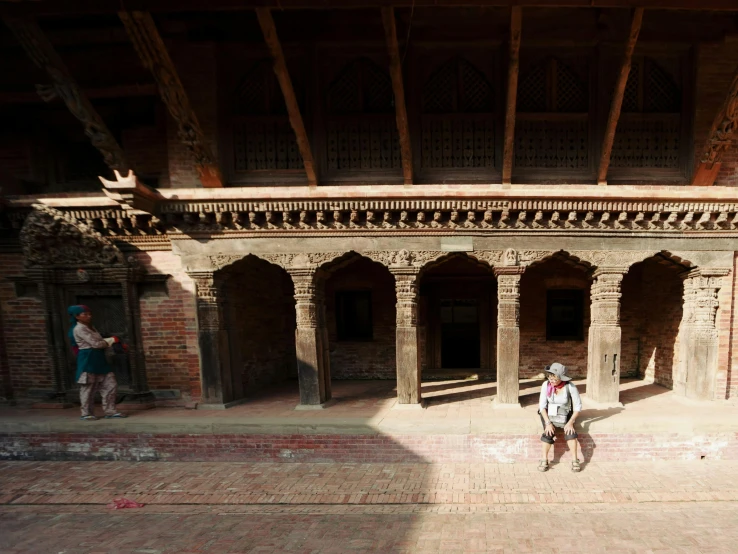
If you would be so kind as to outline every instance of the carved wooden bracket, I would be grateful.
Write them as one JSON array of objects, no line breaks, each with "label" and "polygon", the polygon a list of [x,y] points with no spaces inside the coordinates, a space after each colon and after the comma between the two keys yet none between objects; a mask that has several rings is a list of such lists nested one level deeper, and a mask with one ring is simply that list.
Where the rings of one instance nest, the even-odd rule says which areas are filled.
[{"label": "carved wooden bracket", "polygon": [[222,176],[193,109],[172,61],[150,14],[138,11],[127,12],[121,11],[119,16],[144,66],[150,70],[158,84],[161,97],[178,126],[178,132],[180,139],[190,151],[203,186],[207,188],[223,187]]},{"label": "carved wooden bracket", "polygon": [[736,128],[738,127],[738,70],[733,78],[724,102],[714,121],[692,181],[692,186],[712,186],[719,172],[723,154],[732,147],[735,139]]},{"label": "carved wooden bracket", "polygon": [[604,136],[598,173],[598,184],[607,185],[607,175],[617,126],[621,111],[622,103],[631,67],[631,61],[641,27],[644,9],[635,7],[631,22],[630,32],[621,64],[619,74],[614,88],[611,105]]},{"label": "carved wooden bracket", "polygon": [[5,18],[4,22],[17,38],[33,63],[48,74],[52,80],[52,85],[37,85],[38,94],[44,101],[48,102],[58,97],[65,103],[69,110],[83,125],[85,134],[90,140],[92,145],[100,151],[107,166],[114,170],[127,171],[131,169],[123,151],[85,94],[76,82],[48,39],[35,21],[30,18],[23,19]]},{"label": "carved wooden bracket", "polygon": [[274,61],[274,70],[284,97],[290,123],[295,134],[298,148],[302,157],[309,185],[317,185],[317,179],[314,161],[308,137],[291,80],[273,19],[269,8],[257,8],[256,13],[266,42],[269,48]]},{"label": "carved wooden bracket", "polygon": [[413,169],[411,139],[405,100],[402,67],[397,38],[394,7],[383,7],[381,10],[383,23],[390,62],[390,74],[392,82],[395,105],[396,117],[402,161],[404,184],[413,184]]},{"label": "carved wooden bracket", "polygon": [[507,91],[505,118],[502,178],[502,184],[510,184],[514,155],[514,136],[516,117],[516,108],[519,68],[519,56],[522,26],[522,12],[520,6],[512,6],[511,11]]},{"label": "carved wooden bracket", "polygon": [[104,187],[103,192],[110,198],[119,203],[124,210],[136,210],[148,213],[154,215],[158,215],[158,201],[162,198],[156,191],[141,183],[137,178],[133,171],[129,171],[128,175],[124,177],[115,169],[116,181],[112,181],[99,177]]}]

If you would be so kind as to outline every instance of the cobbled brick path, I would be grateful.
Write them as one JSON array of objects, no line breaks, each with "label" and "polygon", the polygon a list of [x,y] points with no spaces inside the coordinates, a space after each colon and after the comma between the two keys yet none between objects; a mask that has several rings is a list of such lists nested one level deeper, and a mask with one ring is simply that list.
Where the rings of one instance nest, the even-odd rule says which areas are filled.
[{"label": "cobbled brick path", "polygon": [[[81,553],[294,552],[298,553],[389,552],[738,552],[738,462],[707,461],[658,463],[604,463],[587,465],[579,475],[570,472],[568,463],[555,464],[549,472],[539,473],[533,464],[298,464],[236,463],[0,462],[0,553]],[[104,506],[120,495],[146,504],[145,508],[114,511]]]}]

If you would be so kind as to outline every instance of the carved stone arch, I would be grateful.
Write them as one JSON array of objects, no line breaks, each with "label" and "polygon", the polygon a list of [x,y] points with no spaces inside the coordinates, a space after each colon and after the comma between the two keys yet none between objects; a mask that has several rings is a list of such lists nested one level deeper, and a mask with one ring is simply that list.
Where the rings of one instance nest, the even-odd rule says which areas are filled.
[{"label": "carved stone arch", "polygon": [[502,251],[473,251],[471,252],[440,252],[438,256],[435,256],[424,263],[420,268],[421,273],[424,273],[443,264],[448,261],[455,258],[468,260],[472,263],[490,270],[499,265],[502,255]]},{"label": "carved stone arch", "polygon": [[26,218],[20,233],[20,241],[24,256],[24,261],[27,268],[87,268],[126,267],[128,263],[124,255],[114,244],[91,228],[59,210],[39,204],[33,204],[33,210]]},{"label": "carved stone arch", "polygon": [[691,261],[678,255],[665,250],[655,253],[652,257],[657,262],[671,267],[679,272],[680,274],[688,272],[696,268],[698,266]]}]

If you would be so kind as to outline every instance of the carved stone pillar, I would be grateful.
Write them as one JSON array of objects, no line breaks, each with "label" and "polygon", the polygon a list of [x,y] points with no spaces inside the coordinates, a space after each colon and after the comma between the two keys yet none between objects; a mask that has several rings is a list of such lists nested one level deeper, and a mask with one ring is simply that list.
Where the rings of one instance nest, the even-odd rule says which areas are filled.
[{"label": "carved stone pillar", "polygon": [[721,277],[727,274],[726,270],[705,268],[691,272],[684,281],[684,291],[683,316],[679,333],[679,355],[678,362],[674,370],[674,392],[680,395],[699,400],[714,400],[716,395],[716,385],[718,369],[718,331],[716,325],[716,317],[718,306],[718,293],[722,284]]},{"label": "carved stone pillar", "polygon": [[317,270],[313,268],[288,269],[294,284],[296,307],[296,348],[298,375],[300,394],[300,403],[299,407],[324,407],[331,398],[330,376],[328,355],[327,332],[325,324],[325,309],[322,288],[323,283]]},{"label": "carved stone pillar", "polygon": [[597,268],[594,273],[594,281],[591,288],[591,318],[588,336],[588,357],[587,394],[589,399],[600,404],[611,405],[620,405],[619,398],[620,365],[621,361],[621,338],[620,315],[621,283],[628,268]]},{"label": "carved stone pillar", "polygon": [[418,268],[409,267],[390,267],[390,272],[394,275],[396,283],[396,356],[398,404],[421,405],[421,376],[418,323]]},{"label": "carved stone pillar", "polygon": [[200,407],[206,409],[228,408],[234,404],[232,383],[229,335],[225,327],[224,298],[220,278],[215,271],[190,271],[189,276],[196,282],[196,292],[198,327],[198,339],[202,393],[202,403]]},{"label": "carved stone pillar", "polygon": [[498,312],[496,352],[496,358],[498,389],[496,404],[502,406],[519,406],[519,366],[520,332],[519,322],[520,310],[520,279],[524,268],[515,266],[494,268],[498,284]]}]

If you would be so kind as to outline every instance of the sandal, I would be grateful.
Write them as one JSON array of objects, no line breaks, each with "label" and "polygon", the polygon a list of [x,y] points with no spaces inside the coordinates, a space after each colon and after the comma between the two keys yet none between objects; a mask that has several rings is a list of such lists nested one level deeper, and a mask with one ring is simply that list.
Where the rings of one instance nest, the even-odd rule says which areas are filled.
[{"label": "sandal", "polygon": [[571,471],[574,472],[579,472],[581,471],[580,460],[576,459],[572,461]]},{"label": "sandal", "polygon": [[85,416],[81,416],[80,419],[84,421],[94,421],[98,419],[96,416],[92,415],[89,415]]},{"label": "sandal", "polygon": [[105,419],[118,419],[127,418],[128,416],[124,414],[120,413],[114,413],[116,414],[109,415],[105,415]]},{"label": "sandal", "polygon": [[541,460],[538,466],[538,470],[541,472],[546,472],[549,468],[549,464],[548,460]]}]

